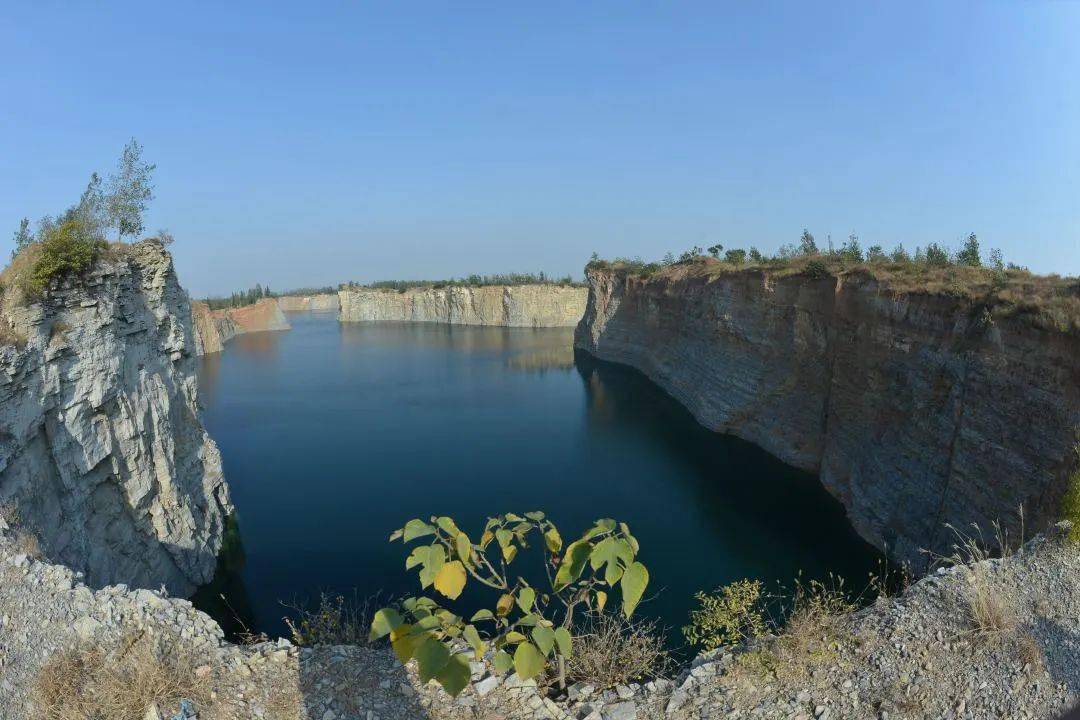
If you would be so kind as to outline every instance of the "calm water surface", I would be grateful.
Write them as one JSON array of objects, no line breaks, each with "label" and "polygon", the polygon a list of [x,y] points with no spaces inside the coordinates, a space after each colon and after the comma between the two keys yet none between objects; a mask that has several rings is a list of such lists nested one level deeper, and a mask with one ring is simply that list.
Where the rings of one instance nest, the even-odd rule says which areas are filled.
[{"label": "calm water surface", "polygon": [[[489,514],[544,509],[569,538],[578,534],[599,516],[626,520],[642,546],[640,558],[651,570],[650,601],[641,608],[677,632],[693,605],[693,593],[746,577],[789,582],[797,573],[823,577],[832,569],[861,587],[878,556],[850,530],[841,508],[811,476],[789,467],[748,443],[705,430],[678,404],[634,370],[572,356],[572,329],[515,329],[421,324],[339,324],[333,314],[294,314],[292,331],[239,336],[221,354],[205,357],[199,374],[207,428],[219,445],[238,514],[238,538],[214,583],[197,601],[226,621],[234,611],[256,629],[282,634],[283,601],[304,600],[322,591],[399,594],[418,592],[420,583],[403,569],[403,545],[387,543],[387,535],[411,517],[448,514],[475,538]],[[233,611],[213,607],[212,598],[223,591]]]}]

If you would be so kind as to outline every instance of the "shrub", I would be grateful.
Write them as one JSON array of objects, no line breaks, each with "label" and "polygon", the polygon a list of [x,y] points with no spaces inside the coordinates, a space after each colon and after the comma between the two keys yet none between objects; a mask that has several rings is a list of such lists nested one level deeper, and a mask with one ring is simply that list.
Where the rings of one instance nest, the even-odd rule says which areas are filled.
[{"label": "shrub", "polygon": [[975,233],[971,233],[966,240],[963,248],[957,254],[956,260],[958,264],[973,267],[982,267],[979,244]]},{"label": "shrub", "polygon": [[802,273],[811,279],[821,279],[829,277],[830,273],[826,264],[823,260],[817,259],[808,261]]},{"label": "shrub", "polygon": [[87,227],[77,219],[72,219],[46,231],[40,243],[40,254],[33,266],[26,289],[29,296],[34,297],[45,291],[53,280],[69,274],[82,273],[90,267],[105,245],[103,240],[89,232]]},{"label": "shrub", "polygon": [[943,248],[935,243],[930,243],[926,249],[924,259],[925,264],[930,267],[947,267],[950,263],[948,252]]},{"label": "shrub", "polygon": [[695,596],[700,607],[690,613],[690,624],[682,628],[683,635],[690,644],[707,651],[721,647],[741,644],[762,636],[766,630],[761,581],[744,579],[719,588],[713,593],[698,592]]},{"label": "shrub", "polygon": [[283,618],[289,628],[293,643],[298,646],[309,647],[320,645],[367,645],[372,616],[372,603],[370,599],[362,599],[355,595],[348,601],[341,595],[330,595],[322,593],[316,608],[312,609],[299,605],[288,606],[293,612],[293,617]]},{"label": "shrub", "polygon": [[838,254],[843,259],[857,263],[863,262],[864,258],[862,250],[856,235],[853,234],[849,236],[848,242],[844,244]]},{"label": "shrub", "polygon": [[912,259],[901,243],[890,253],[891,260],[896,263],[909,263]]},{"label": "shrub", "polygon": [[757,248],[752,246],[750,249],[748,254],[751,261],[755,263],[761,263],[765,261],[765,258],[761,252]]},{"label": "shrub", "polygon": [[887,257],[881,245],[872,245],[867,249],[866,256],[866,260],[871,263],[882,263],[886,261]]},{"label": "shrub", "polygon": [[726,262],[738,266],[742,265],[745,261],[746,257],[746,251],[742,249],[734,249],[727,251],[725,258]]},{"label": "shrub", "polygon": [[568,659],[567,676],[569,681],[589,683],[601,689],[664,676],[671,666],[671,658],[666,650],[664,636],[654,621],[635,621],[609,614],[590,614],[574,636],[574,654]]},{"label": "shrub", "polygon": [[[482,659],[490,643],[495,648],[494,668],[501,673],[514,669],[520,679],[532,679],[548,669],[549,659],[557,660],[560,689],[565,687],[565,662],[575,653],[571,633],[576,608],[602,613],[607,605],[609,591],[620,586],[622,615],[630,619],[650,581],[646,567],[636,560],[639,545],[626,524],[603,518],[564,548],[560,532],[540,511],[521,515],[511,513],[488,519],[479,541],[475,543],[448,517],[432,517],[430,523],[415,518],[391,535],[391,541],[431,538],[430,544],[416,545],[406,560],[406,569],[417,569],[421,585],[451,600],[458,600],[470,579],[500,594],[494,609],[480,608],[468,622],[428,597],[411,597],[374,613],[370,636],[373,640],[389,635],[394,652],[402,664],[416,658],[421,683],[435,678],[450,695],[458,695],[470,679],[469,656]],[[537,591],[524,577],[511,575],[510,566],[535,535],[550,588]],[[466,641],[473,653],[458,652],[458,639]]]}]

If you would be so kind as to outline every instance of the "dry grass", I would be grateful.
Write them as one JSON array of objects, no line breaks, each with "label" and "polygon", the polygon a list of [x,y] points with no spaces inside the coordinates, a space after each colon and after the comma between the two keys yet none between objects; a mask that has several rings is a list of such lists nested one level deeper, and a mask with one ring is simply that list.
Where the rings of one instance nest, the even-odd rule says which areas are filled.
[{"label": "dry grass", "polygon": [[177,638],[151,638],[146,632],[127,636],[112,646],[78,648],[53,656],[39,672],[34,690],[35,720],[137,720],[143,718],[149,706],[154,703],[164,712],[176,709],[184,698],[200,709],[208,706],[211,699],[212,681],[208,667],[199,665],[194,654]]},{"label": "dry grass", "polygon": [[574,639],[572,656],[567,663],[567,677],[569,682],[588,682],[601,689],[664,676],[671,667],[671,659],[665,648],[664,636],[654,621],[628,620],[619,615],[599,614],[590,617]]},{"label": "dry grass", "polygon": [[0,284],[5,290],[5,304],[25,305],[30,297],[30,286],[34,269],[41,257],[42,253],[41,243],[32,243],[12,258],[8,266],[0,272]]},{"label": "dry grass", "polygon": [[1016,605],[1012,598],[1006,593],[999,590],[992,581],[990,573],[983,567],[977,566],[967,570],[968,587],[966,589],[967,613],[972,628],[976,633],[984,635],[1011,634],[1015,632],[1018,626]]}]

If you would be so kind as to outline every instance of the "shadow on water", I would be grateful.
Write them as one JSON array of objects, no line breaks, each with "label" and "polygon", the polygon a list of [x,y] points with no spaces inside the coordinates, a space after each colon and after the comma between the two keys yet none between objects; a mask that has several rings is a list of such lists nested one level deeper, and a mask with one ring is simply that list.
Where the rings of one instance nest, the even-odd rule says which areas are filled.
[{"label": "shadow on water", "polygon": [[201,602],[223,592],[234,610],[219,608],[211,614],[228,624],[235,613],[254,630],[284,634],[282,600],[317,598],[319,592],[400,595],[417,593],[415,578],[403,571],[404,548],[386,543],[389,532],[411,517],[450,514],[463,529],[482,527],[487,516],[510,511],[545,510],[567,537],[577,535],[598,517],[614,517],[630,523],[652,577],[649,600],[640,611],[667,626],[672,647],[681,645],[680,629],[694,605],[694,593],[747,577],[789,584],[798,573],[821,579],[833,571],[860,587],[880,556],[852,531],[838,502],[809,474],[790,467],[751,444],[703,429],[685,409],[636,370],[572,354],[572,328],[538,330],[411,323],[340,324],[328,319],[296,317],[293,332],[270,334],[272,343],[242,337],[201,369],[206,425],[220,447],[236,506],[242,510],[243,553],[237,541],[212,589],[200,594]]}]

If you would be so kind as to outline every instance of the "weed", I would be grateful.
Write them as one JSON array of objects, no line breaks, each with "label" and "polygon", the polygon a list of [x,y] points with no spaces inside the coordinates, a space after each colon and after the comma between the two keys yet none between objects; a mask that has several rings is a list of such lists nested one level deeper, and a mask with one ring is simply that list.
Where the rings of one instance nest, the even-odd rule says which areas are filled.
[{"label": "weed", "polygon": [[568,680],[575,682],[588,682],[599,688],[607,688],[636,681],[664,676],[671,666],[671,659],[665,648],[664,636],[654,621],[625,619],[622,615],[594,614],[580,628],[573,644],[574,652],[567,662]]}]

